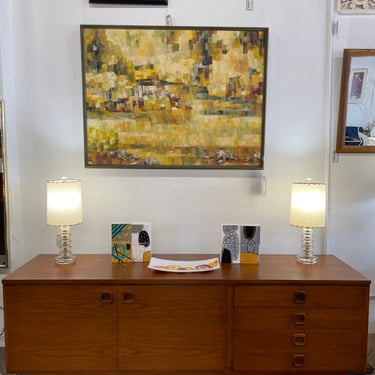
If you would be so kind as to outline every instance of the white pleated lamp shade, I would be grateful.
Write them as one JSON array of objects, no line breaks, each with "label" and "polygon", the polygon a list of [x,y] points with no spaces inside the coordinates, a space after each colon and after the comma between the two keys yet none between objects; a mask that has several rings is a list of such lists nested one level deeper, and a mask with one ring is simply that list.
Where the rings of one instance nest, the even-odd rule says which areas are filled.
[{"label": "white pleated lamp shade", "polygon": [[326,184],[309,182],[305,183],[293,183],[292,186],[291,200],[290,223],[292,226],[316,228],[325,227],[326,223]]},{"label": "white pleated lamp shade", "polygon": [[51,180],[47,181],[47,224],[51,226],[69,226],[83,223],[81,190],[81,181],[79,180],[62,178],[58,180]]}]

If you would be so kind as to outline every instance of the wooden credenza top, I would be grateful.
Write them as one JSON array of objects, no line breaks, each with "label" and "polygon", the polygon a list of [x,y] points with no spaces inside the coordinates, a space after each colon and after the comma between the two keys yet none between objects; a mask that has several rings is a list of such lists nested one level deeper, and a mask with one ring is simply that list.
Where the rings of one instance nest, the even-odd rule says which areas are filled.
[{"label": "wooden credenza top", "polygon": [[[317,285],[324,284],[348,284],[369,285],[371,281],[333,255],[320,255],[318,264],[312,265],[305,265],[297,262],[295,255],[261,255],[259,265],[243,264],[222,264],[221,269],[212,271],[191,273],[176,273],[151,270],[147,267],[148,263],[111,264],[111,254],[87,254],[77,255],[76,263],[69,265],[57,265],[54,261],[54,254],[41,254],[16,270],[2,280],[3,285],[42,284],[46,283],[73,284],[78,282],[84,284],[109,284],[113,285],[150,284],[156,285],[175,284],[184,284],[188,285],[201,284],[252,284],[256,285],[265,284],[292,284],[297,281],[303,281],[307,284]],[[183,255],[167,254],[155,254],[155,257],[170,259],[187,259],[194,260],[210,258],[214,256],[213,254],[206,255],[196,254]]]}]

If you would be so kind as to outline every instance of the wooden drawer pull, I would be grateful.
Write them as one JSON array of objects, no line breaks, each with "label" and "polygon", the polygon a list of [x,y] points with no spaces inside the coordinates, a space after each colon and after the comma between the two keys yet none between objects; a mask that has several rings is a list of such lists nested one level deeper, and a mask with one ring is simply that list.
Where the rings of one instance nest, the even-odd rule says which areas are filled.
[{"label": "wooden drawer pull", "polygon": [[294,318],[294,324],[299,326],[304,325],[305,325],[306,321],[306,313],[295,313]]},{"label": "wooden drawer pull", "polygon": [[304,346],[306,342],[306,335],[304,334],[294,334],[293,337],[293,344],[296,346]]},{"label": "wooden drawer pull", "polygon": [[123,302],[126,303],[134,303],[135,301],[135,293],[132,291],[126,291],[125,293],[124,291],[123,298]]},{"label": "wooden drawer pull", "polygon": [[306,303],[307,295],[308,294],[304,291],[298,291],[294,292],[294,302],[300,304]]},{"label": "wooden drawer pull", "polygon": [[293,357],[293,366],[296,367],[301,368],[305,366],[305,355],[303,354],[295,354]]},{"label": "wooden drawer pull", "polygon": [[112,291],[102,291],[100,295],[100,302],[103,303],[113,303],[113,295]]}]

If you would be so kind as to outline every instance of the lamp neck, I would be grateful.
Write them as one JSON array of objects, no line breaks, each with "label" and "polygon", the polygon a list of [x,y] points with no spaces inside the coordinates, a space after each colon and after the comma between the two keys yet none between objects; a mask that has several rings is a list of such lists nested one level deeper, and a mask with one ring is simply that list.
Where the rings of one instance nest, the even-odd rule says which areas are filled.
[{"label": "lamp neck", "polygon": [[67,264],[72,263],[75,261],[75,257],[76,256],[72,255],[71,248],[71,230],[70,232],[71,227],[69,226],[60,226],[58,230],[57,241],[57,245],[60,249],[59,254],[55,259],[56,259],[56,263],[63,264]]}]

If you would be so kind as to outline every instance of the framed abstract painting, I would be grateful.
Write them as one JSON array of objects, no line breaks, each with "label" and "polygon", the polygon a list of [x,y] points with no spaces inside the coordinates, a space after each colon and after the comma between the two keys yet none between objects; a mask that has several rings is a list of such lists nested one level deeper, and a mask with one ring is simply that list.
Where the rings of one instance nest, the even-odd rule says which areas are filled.
[{"label": "framed abstract painting", "polygon": [[164,27],[81,25],[81,38],[84,116],[85,162],[86,167],[120,168],[263,169],[266,102],[266,87],[268,28]]}]

